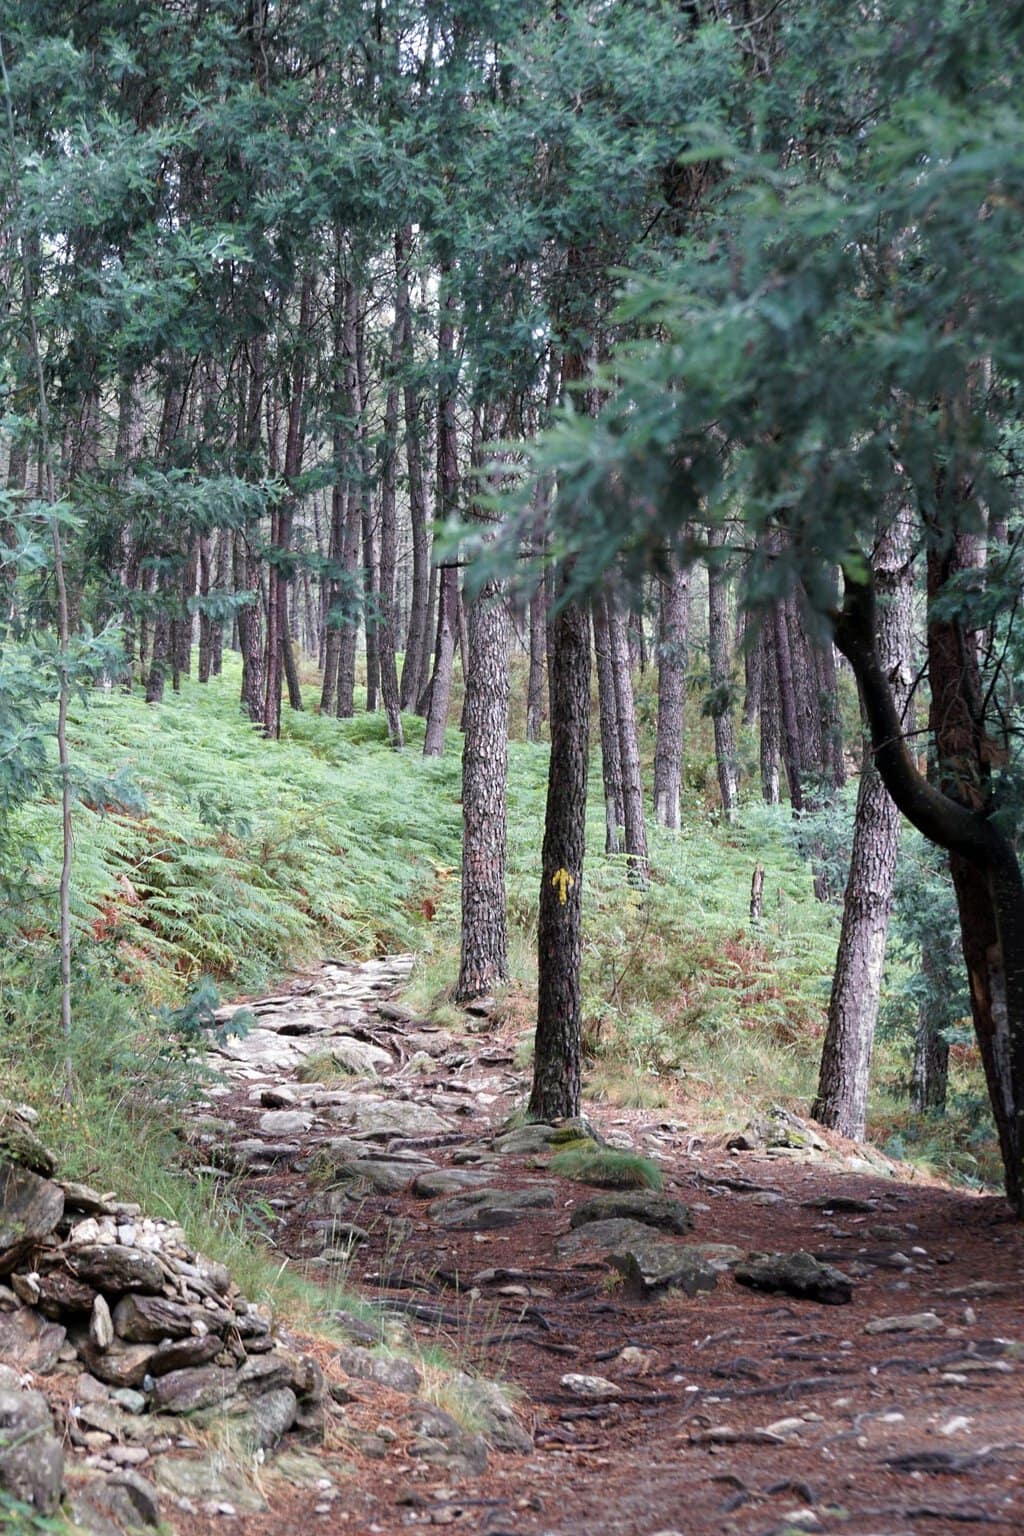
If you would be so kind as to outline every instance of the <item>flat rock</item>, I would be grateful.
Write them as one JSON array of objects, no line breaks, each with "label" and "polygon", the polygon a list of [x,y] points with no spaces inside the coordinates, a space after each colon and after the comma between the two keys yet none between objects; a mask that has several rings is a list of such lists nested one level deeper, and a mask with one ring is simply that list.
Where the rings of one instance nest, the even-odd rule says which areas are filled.
[{"label": "flat rock", "polygon": [[42,1240],[52,1233],[60,1221],[64,1211],[64,1194],[60,1187],[38,1173],[15,1162],[0,1162],[0,1276],[9,1275],[27,1259]]},{"label": "flat rock", "polygon": [[644,1242],[651,1237],[651,1229],[643,1223],[629,1218],[621,1217],[589,1222],[558,1238],[555,1244],[555,1255],[560,1260],[593,1259],[609,1256],[615,1249],[629,1242]]},{"label": "flat rock", "polygon": [[351,1186],[354,1192],[371,1192],[384,1194],[399,1193],[408,1187],[414,1175],[415,1167],[403,1162],[382,1161],[371,1158],[362,1158],[356,1161],[339,1163],[332,1170],[333,1179],[341,1184]]},{"label": "flat rock", "polygon": [[157,1379],[153,1388],[152,1397],[154,1410],[177,1414],[186,1413],[218,1404],[235,1395],[237,1371],[212,1365],[172,1371]]},{"label": "flat rock", "polygon": [[472,1189],[434,1202],[427,1208],[431,1219],[446,1230],[482,1231],[517,1224],[532,1210],[553,1208],[555,1201],[555,1191],[549,1187],[537,1185],[515,1190],[504,1190],[489,1188]]},{"label": "flat rock", "polygon": [[73,1247],[68,1256],[71,1267],[78,1276],[98,1289],[116,1295],[131,1291],[160,1294],[164,1283],[164,1271],[158,1259],[151,1253],[142,1249],[114,1243],[97,1243]]},{"label": "flat rock", "polygon": [[627,1285],[641,1294],[648,1295],[670,1287],[682,1291],[690,1297],[713,1289],[717,1285],[718,1271],[696,1251],[687,1245],[648,1236],[639,1241],[633,1240],[622,1245],[609,1255],[610,1262],[624,1277]]},{"label": "flat rock", "polygon": [[935,1331],[943,1327],[942,1319],[934,1312],[927,1311],[913,1314],[887,1316],[873,1319],[864,1325],[864,1333],[871,1335],[894,1333],[925,1333]]},{"label": "flat rock", "polygon": [[280,1164],[286,1165],[295,1161],[302,1155],[302,1149],[297,1143],[264,1141],[257,1138],[244,1138],[224,1148],[224,1160],[235,1172],[256,1171]]},{"label": "flat rock", "polygon": [[0,1313],[0,1360],[21,1372],[45,1375],[52,1371],[58,1362],[59,1354],[67,1339],[67,1331],[63,1326],[46,1320],[37,1310],[22,1306],[13,1312]]},{"label": "flat rock", "polygon": [[63,1488],[64,1454],[60,1443],[53,1431],[53,1423],[48,1404],[40,1392],[0,1388],[0,1490],[41,1514],[48,1515],[56,1510]]},{"label": "flat rock", "polygon": [[556,1134],[556,1127],[542,1123],[534,1123],[525,1125],[502,1133],[495,1137],[492,1144],[494,1150],[504,1155],[529,1155],[547,1152]]},{"label": "flat rock", "polygon": [[489,1176],[486,1170],[467,1168],[439,1168],[416,1175],[412,1185],[412,1192],[420,1198],[436,1199],[485,1185]]},{"label": "flat rock", "polygon": [[259,1130],[261,1135],[280,1138],[288,1138],[304,1134],[311,1128],[314,1118],[313,1112],[296,1109],[285,1108],[268,1110],[259,1119]]},{"label": "flat rock", "polygon": [[621,1395],[622,1388],[617,1384],[601,1376],[572,1373],[568,1373],[560,1378],[562,1387],[576,1397],[594,1400],[607,1400]]},{"label": "flat rock", "polygon": [[224,1347],[222,1339],[214,1332],[202,1336],[188,1337],[170,1340],[157,1346],[150,1355],[146,1373],[156,1378],[180,1370],[195,1368],[210,1363]]},{"label": "flat rock", "polygon": [[737,1283],[759,1290],[779,1293],[832,1305],[850,1303],[855,1283],[848,1275],[831,1265],[818,1260],[808,1253],[799,1251],[791,1254],[776,1254],[754,1257],[737,1266],[733,1272]]},{"label": "flat rock", "polygon": [[648,1226],[680,1235],[689,1231],[693,1225],[692,1215],[686,1205],[679,1201],[658,1193],[639,1191],[618,1191],[594,1197],[575,1208],[571,1213],[570,1226],[575,1229],[590,1223],[622,1218],[634,1220]]},{"label": "flat rock", "polygon": [[409,1102],[363,1101],[352,1110],[352,1123],[357,1131],[368,1136],[386,1139],[393,1137],[414,1138],[448,1134],[454,1129],[452,1123],[427,1106]]},{"label": "flat rock", "polygon": [[368,1042],[357,1040],[347,1036],[332,1036],[325,1046],[338,1068],[358,1077],[373,1078],[392,1066],[392,1057],[386,1049]]},{"label": "flat rock", "polygon": [[160,1456],[155,1463],[155,1479],[159,1488],[175,1498],[199,1502],[214,1501],[219,1504],[227,1503],[242,1513],[262,1513],[267,1507],[266,1502],[251,1479],[244,1474],[227,1453],[208,1452],[192,1458]]},{"label": "flat rock", "polygon": [[113,1312],[113,1326],[118,1336],[128,1342],[145,1343],[157,1343],[172,1339],[181,1339],[190,1335],[194,1318],[203,1318],[203,1309],[190,1306],[162,1297],[132,1294],[124,1295],[118,1302]]},{"label": "flat rock", "polygon": [[91,1374],[98,1379],[116,1388],[134,1388],[140,1386],[149,1369],[155,1351],[153,1346],[140,1344],[128,1345],[116,1340],[107,1350],[100,1350],[88,1336],[77,1340],[78,1352]]},{"label": "flat rock", "polygon": [[357,1346],[344,1346],[338,1351],[337,1362],[348,1376],[359,1379],[372,1380],[392,1390],[410,1395],[417,1395],[422,1385],[422,1378],[412,1363],[400,1357],[388,1357]]}]

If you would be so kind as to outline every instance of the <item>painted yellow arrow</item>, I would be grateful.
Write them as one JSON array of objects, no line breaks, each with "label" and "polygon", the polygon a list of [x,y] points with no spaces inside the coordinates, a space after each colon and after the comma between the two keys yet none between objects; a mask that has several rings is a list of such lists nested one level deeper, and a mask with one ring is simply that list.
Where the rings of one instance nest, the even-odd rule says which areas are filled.
[{"label": "painted yellow arrow", "polygon": [[558,895],[560,904],[566,905],[569,891],[575,884],[575,878],[564,868],[559,868],[553,876],[551,882]]}]

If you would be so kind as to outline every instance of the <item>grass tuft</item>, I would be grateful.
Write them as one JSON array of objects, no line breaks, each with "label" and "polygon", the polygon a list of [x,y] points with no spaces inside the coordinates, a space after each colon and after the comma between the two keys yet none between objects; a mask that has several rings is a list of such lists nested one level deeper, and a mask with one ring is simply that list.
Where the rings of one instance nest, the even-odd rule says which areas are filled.
[{"label": "grass tuft", "polygon": [[623,1189],[644,1188],[660,1191],[663,1186],[663,1175],[657,1164],[641,1155],[611,1148],[598,1147],[588,1141],[561,1150],[550,1160],[549,1171],[558,1176],[603,1188]]}]

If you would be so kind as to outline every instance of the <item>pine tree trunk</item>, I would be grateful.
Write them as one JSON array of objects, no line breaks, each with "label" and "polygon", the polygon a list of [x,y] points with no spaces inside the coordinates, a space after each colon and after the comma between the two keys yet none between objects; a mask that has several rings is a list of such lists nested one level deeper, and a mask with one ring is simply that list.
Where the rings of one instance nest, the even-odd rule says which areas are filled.
[{"label": "pine tree trunk", "polygon": [[397,280],[395,326],[407,375],[403,388],[403,399],[408,495],[412,542],[412,569],[410,609],[401,679],[401,708],[408,711],[416,706],[429,660],[429,645],[432,627],[430,609],[431,570],[426,491],[421,437],[423,424],[419,393],[408,374],[414,365],[413,340],[408,278],[408,262],[412,238],[411,226],[396,234],[395,251]]},{"label": "pine tree trunk", "polygon": [[506,798],[509,712],[511,624],[507,604],[495,583],[487,583],[468,610],[469,666],[466,682],[462,771],[463,841],[461,904],[462,915],[460,968],[455,1001],[464,1002],[487,995],[508,975],[505,873],[506,861]]},{"label": "pine tree trunk", "polygon": [[[403,328],[408,318],[397,303],[391,350],[391,374],[385,402],[384,428],[379,476],[380,490],[380,557],[377,599],[378,647],[381,688],[391,746],[399,751],[404,746],[400,692],[396,656],[395,575],[397,556],[396,485],[397,477],[399,406],[398,374],[403,350]],[[396,238],[396,274],[399,285],[403,282],[401,241]]]},{"label": "pine tree trunk", "polygon": [[612,670],[615,692],[624,817],[624,842],[630,882],[645,888],[650,876],[637,726],[630,663],[627,622],[613,593],[608,592],[605,597]]},{"label": "pine tree trunk", "polygon": [[[737,761],[731,705],[731,668],[729,634],[727,579],[721,564],[712,559],[708,567],[708,650],[716,760],[722,808],[727,821],[733,821],[738,803],[737,774]],[[710,548],[724,548],[726,541],[726,530],[714,528],[709,534]]]},{"label": "pine tree trunk", "polygon": [[244,534],[238,532],[235,536],[234,556],[235,560],[235,592],[254,591],[253,598],[237,609],[238,636],[243,668],[241,694],[241,704],[253,724],[263,725],[264,698],[262,618],[255,558],[249,554]]},{"label": "pine tree trunk", "polygon": [[533,1080],[528,1112],[532,1118],[546,1122],[579,1114],[581,1085],[581,1023],[582,893],[589,749],[590,666],[589,623],[585,612],[577,602],[567,602],[553,619],[550,661],[550,719],[551,741],[538,926],[538,997]]},{"label": "pine tree trunk", "polygon": [[781,729],[781,748],[787,776],[791,808],[794,814],[802,812],[804,803],[802,788],[800,737],[793,671],[791,661],[789,631],[785,604],[776,602],[772,615],[773,651],[776,668]]},{"label": "pine tree trunk", "polygon": [[917,1113],[940,1112],[945,1110],[948,1084],[949,1046],[940,1031],[935,1027],[930,999],[936,996],[949,969],[944,955],[939,959],[930,947],[923,947],[920,956],[920,969],[928,983],[926,996],[919,1005],[911,1083],[911,1102]]},{"label": "pine tree trunk", "polygon": [[657,824],[673,830],[680,828],[680,804],[685,714],[685,695],[689,610],[689,572],[674,568],[667,574],[659,577],[658,702],[657,730],[654,764],[654,807]]},{"label": "pine tree trunk", "polygon": [[203,602],[199,614],[199,634],[198,679],[201,684],[208,684],[211,674],[212,631],[213,625],[205,606],[210,593],[212,576],[211,563],[211,541],[207,534],[199,539],[199,595]]},{"label": "pine tree trunk", "polygon": [[781,726],[778,669],[776,659],[774,618],[768,616],[762,618],[758,647],[760,658],[759,669],[759,718],[760,733],[759,749],[762,796],[765,804],[776,805],[780,804],[780,761],[782,730]]},{"label": "pine tree trunk", "polygon": [[625,816],[622,780],[622,771],[618,724],[618,709],[606,606],[603,597],[597,596],[592,605],[594,644],[598,681],[599,716],[602,752],[602,767],[605,807],[605,853],[613,856],[621,851]]},{"label": "pine tree trunk", "polygon": [[[455,404],[458,368],[454,353],[455,332],[453,318],[455,307],[455,297],[449,292],[446,296],[442,308],[438,342],[438,410],[437,471],[438,515],[442,520],[453,514],[457,505],[459,480]],[[455,648],[459,641],[459,582],[457,566],[449,563],[441,568],[439,592],[437,638],[434,668],[430,684],[429,710],[424,745],[424,756],[442,756],[449,708]],[[442,276],[447,279],[448,270],[444,269]]]}]

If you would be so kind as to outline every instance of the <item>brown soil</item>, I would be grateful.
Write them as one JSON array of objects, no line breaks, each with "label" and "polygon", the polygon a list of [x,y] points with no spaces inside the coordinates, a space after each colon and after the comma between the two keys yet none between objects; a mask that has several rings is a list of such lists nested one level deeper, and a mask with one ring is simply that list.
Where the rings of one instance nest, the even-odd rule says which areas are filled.
[{"label": "brown soil", "polygon": [[[413,1195],[367,1198],[354,1218],[372,1231],[350,1273],[351,1284],[392,1305],[435,1308],[439,1321],[409,1320],[421,1345],[440,1344],[463,1366],[511,1383],[536,1443],[532,1456],[492,1455],[486,1475],[459,1483],[410,1459],[401,1421],[408,1400],[354,1380],[348,1423],[371,1431],[383,1421],[399,1433],[381,1460],[340,1449],[354,1470],[328,1509],[317,1490],[288,1488],[267,1476],[268,1514],[233,1518],[174,1516],[175,1526],[190,1536],[221,1529],[243,1536],[310,1536],[310,1531],[396,1533],[438,1523],[486,1536],[594,1533],[603,1536],[749,1536],[816,1531],[861,1536],[948,1536],[976,1526],[999,1536],[1024,1532],[1024,1232],[1001,1199],[901,1179],[850,1173],[836,1160],[730,1153],[693,1135],[699,1105],[682,1106],[670,1115],[587,1106],[601,1132],[660,1150],[667,1191],[696,1207],[694,1238],[765,1252],[807,1250],[858,1273],[852,1305],[830,1306],[750,1292],[725,1275],[710,1294],[643,1301],[626,1295],[604,1264],[557,1263],[553,1242],[569,1228],[569,1209],[595,1191],[557,1179],[557,1205],[504,1230],[476,1234],[439,1231]],[[516,1099],[511,1038],[498,1031],[465,1039],[465,1063],[412,1083],[415,1094],[503,1075],[503,1096],[483,1114],[473,1091],[451,1095],[465,1137],[425,1149],[440,1163],[508,1114]],[[309,1196],[308,1175],[290,1169],[247,1180],[237,1192],[258,1211]],[[278,1206],[284,1213],[272,1238],[279,1253],[298,1262],[317,1250],[293,1206]],[[574,1396],[560,1382],[567,1371],[611,1377],[623,1390],[612,1402],[595,1404]],[[937,1313],[943,1326],[929,1333],[865,1334],[871,1318],[926,1311]],[[217,1102],[217,1112],[252,1124],[259,1108],[241,1094]],[[515,1186],[538,1173],[523,1159],[507,1159],[496,1182]],[[409,1224],[397,1251],[387,1236],[396,1217]],[[477,1063],[508,1046],[508,1063]],[[841,1209],[850,1199],[872,1203],[870,1212]],[[330,1373],[331,1349],[318,1347]]]}]

